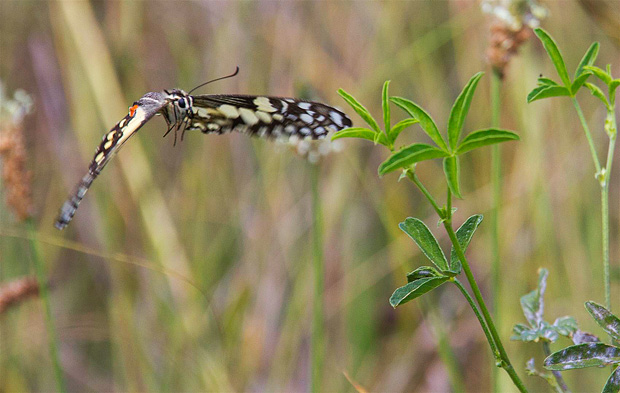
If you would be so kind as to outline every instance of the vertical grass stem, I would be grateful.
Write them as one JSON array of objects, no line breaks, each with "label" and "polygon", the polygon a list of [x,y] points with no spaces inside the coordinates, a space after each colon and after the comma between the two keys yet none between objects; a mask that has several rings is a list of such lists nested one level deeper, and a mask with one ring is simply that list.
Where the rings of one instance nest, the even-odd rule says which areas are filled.
[{"label": "vertical grass stem", "polygon": [[29,242],[31,250],[31,255],[35,267],[41,301],[42,301],[48,340],[49,352],[56,381],[56,388],[58,392],[65,393],[66,389],[63,373],[59,358],[59,354],[57,336],[52,314],[49,296],[48,283],[47,275],[45,266],[38,243],[36,239],[36,227],[32,218],[27,218],[25,222],[29,232],[31,234]]},{"label": "vertical grass stem", "polygon": [[322,214],[319,193],[319,180],[320,166],[311,164],[311,182],[312,215],[313,249],[313,268],[314,276],[313,313],[311,343],[311,392],[315,393],[322,391],[322,375],[324,359],[324,316],[323,305],[324,283],[324,265],[322,235]]},{"label": "vertical grass stem", "polygon": [[[491,270],[491,291],[493,311],[493,315],[497,324],[497,328],[501,331],[501,321],[499,304],[501,299],[501,284],[500,277],[501,273],[500,258],[499,230],[501,191],[501,152],[499,144],[492,145],[491,168],[491,179],[493,196],[492,201],[491,228],[491,249],[492,253]],[[491,98],[492,116],[491,123],[493,127],[500,127],[501,97],[500,93],[502,81],[499,71],[494,70],[492,74],[491,83]],[[492,386],[495,392],[499,390],[499,377],[498,368],[493,368],[492,375]]]}]

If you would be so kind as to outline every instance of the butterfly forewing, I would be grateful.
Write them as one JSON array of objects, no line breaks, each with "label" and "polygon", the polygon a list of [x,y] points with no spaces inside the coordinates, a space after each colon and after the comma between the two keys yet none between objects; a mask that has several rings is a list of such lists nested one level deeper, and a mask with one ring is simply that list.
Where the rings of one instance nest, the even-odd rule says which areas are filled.
[{"label": "butterfly forewing", "polygon": [[261,137],[274,138],[289,138],[294,135],[302,138],[307,137],[317,139],[325,137],[329,131],[336,131],[351,126],[351,121],[344,113],[332,107],[320,103],[289,98],[239,95],[201,95],[193,97],[192,115],[190,128],[199,130],[206,133],[224,133],[232,131],[237,131]]},{"label": "butterfly forewing", "polygon": [[113,155],[117,153],[121,146],[132,136],[168,102],[162,93],[148,93],[129,108],[129,113],[106,134],[104,136],[102,141],[97,148],[93,159],[90,164],[88,172],[80,181],[77,185],[74,192],[63,205],[55,223],[55,228],[62,229],[70,222],[83,198],[94,180],[99,174]]}]

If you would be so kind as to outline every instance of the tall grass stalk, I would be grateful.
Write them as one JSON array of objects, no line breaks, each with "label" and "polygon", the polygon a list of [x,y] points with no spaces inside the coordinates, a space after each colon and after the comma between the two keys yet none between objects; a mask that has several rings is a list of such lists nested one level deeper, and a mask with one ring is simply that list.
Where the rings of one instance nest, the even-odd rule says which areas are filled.
[{"label": "tall grass stalk", "polygon": [[[499,305],[501,300],[501,282],[500,278],[501,274],[500,257],[499,230],[499,223],[501,212],[501,151],[499,145],[493,145],[491,155],[491,179],[493,196],[492,201],[491,228],[491,249],[492,253],[491,270],[491,291],[493,310],[493,314],[499,331],[501,331],[501,322],[500,309]],[[495,68],[491,76],[491,125],[494,127],[500,127],[501,97],[500,93],[502,84],[502,79],[499,71]],[[498,368],[494,368],[491,374],[493,390],[498,392],[499,384],[499,377]]]},{"label": "tall grass stalk", "polygon": [[324,314],[323,305],[324,283],[324,262],[322,233],[323,223],[319,191],[319,186],[320,166],[315,164],[310,164],[312,211],[313,267],[314,290],[313,299],[313,310],[311,342],[311,383],[310,388],[311,392],[321,392],[324,357],[325,353],[324,346]]},{"label": "tall grass stalk", "polygon": [[60,363],[56,329],[54,324],[49,296],[47,273],[38,242],[35,235],[37,231],[36,226],[32,218],[28,218],[24,221],[31,235],[29,242],[31,253],[31,257],[35,267],[39,290],[40,297],[44,308],[45,324],[47,332],[47,337],[50,357],[56,381],[56,388],[58,392],[65,393],[66,389],[62,368]]},{"label": "tall grass stalk", "polygon": [[[613,161],[613,156],[615,145],[615,134],[610,136],[606,166],[602,169],[594,144],[593,139],[584,115],[578,102],[575,97],[572,97],[572,101],[579,118],[589,145],[591,153],[596,170],[596,176],[601,189],[601,212],[602,224],[601,228],[602,234],[602,253],[604,277],[605,304],[607,309],[611,311],[611,294],[610,271],[610,254],[609,213],[609,182]],[[616,126],[614,123],[614,130]]]}]

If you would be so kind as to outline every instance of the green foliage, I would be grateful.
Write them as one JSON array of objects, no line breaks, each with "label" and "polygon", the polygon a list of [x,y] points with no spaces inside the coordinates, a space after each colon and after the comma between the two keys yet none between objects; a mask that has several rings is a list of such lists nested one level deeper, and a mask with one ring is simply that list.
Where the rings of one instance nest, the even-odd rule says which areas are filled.
[{"label": "green foliage", "polygon": [[596,343],[587,343],[570,346],[554,353],[545,359],[544,365],[545,369],[562,371],[564,370],[603,366],[620,363],[620,348],[602,343],[598,342]]},{"label": "green foliage", "polygon": [[541,268],[539,271],[539,276],[537,288],[533,291],[521,297],[520,301],[523,312],[528,324],[516,324],[513,328],[513,335],[510,339],[528,342],[555,342],[561,335],[570,338],[577,329],[577,324],[574,318],[569,316],[558,318],[551,324],[544,320],[544,296],[548,274],[548,269]]},{"label": "green foliage", "polygon": [[620,319],[613,314],[603,306],[591,301],[584,303],[587,310],[597,323],[613,340],[620,341]]},{"label": "green foliage", "polygon": [[427,226],[420,219],[410,217],[399,224],[399,228],[412,238],[424,254],[439,270],[444,271],[448,270],[448,262],[436,239]]},{"label": "green foliage", "polygon": [[528,103],[541,99],[560,96],[569,96],[574,97],[577,92],[581,88],[592,73],[589,68],[594,62],[598,54],[599,48],[599,44],[594,42],[586,52],[575,70],[573,80],[570,79],[564,59],[554,39],[543,29],[537,28],[535,32],[553,63],[556,70],[562,82],[562,85],[548,78],[538,78],[538,86],[529,93],[527,99]]},{"label": "green foliage", "polygon": [[471,150],[490,145],[513,140],[519,140],[519,136],[511,131],[492,128],[487,129],[476,130],[465,137],[457,149],[457,154],[462,154]]},{"label": "green foliage", "polygon": [[458,142],[463,126],[465,118],[469,110],[472,98],[480,78],[485,74],[481,72],[477,72],[469,81],[453,105],[448,122],[448,136],[450,149],[454,150],[458,144]]},{"label": "green foliage", "polygon": [[[403,169],[403,176],[411,180],[421,191],[435,210],[444,226],[453,245],[449,264],[438,242],[426,225],[417,218],[408,218],[398,226],[410,236],[435,267],[425,266],[408,274],[408,284],[396,289],[390,298],[390,305],[396,307],[414,299],[449,281],[453,281],[463,293],[478,319],[496,358],[497,363],[506,370],[518,389],[525,392],[525,388],[511,365],[477,284],[463,254],[482,218],[480,215],[472,216],[455,233],[452,227],[452,195],[461,199],[459,155],[477,148],[510,140],[517,140],[518,136],[511,131],[496,129],[487,129],[474,131],[460,142],[463,126],[476,88],[483,73],[477,73],[472,77],[459,95],[452,107],[448,121],[447,133],[448,144],[432,117],[419,105],[405,98],[389,96],[389,80],[384,83],[382,91],[382,104],[385,133],[378,129],[377,123],[363,106],[351,95],[340,89],[339,93],[368,124],[371,128],[357,128],[347,133],[339,132],[332,138],[357,137],[385,145],[393,153],[377,168],[380,176],[398,169]],[[431,194],[418,179],[415,170],[417,163],[436,158],[443,158],[443,166],[448,192],[445,207],[440,207]],[[405,128],[418,122],[423,131],[435,144],[415,143],[395,151],[394,146],[396,139]],[[390,102],[407,112],[411,118],[391,126]],[[475,297],[477,305],[455,276],[464,270]],[[382,141],[380,136],[385,135],[388,139]]]},{"label": "green foliage", "polygon": [[[460,226],[456,232],[457,239],[461,249],[464,253],[466,251],[475,232],[483,219],[483,215],[477,214],[470,217]],[[454,273],[455,275],[460,273],[462,268],[461,263],[456,254],[454,247],[452,245],[450,255],[449,272]]]},{"label": "green foliage", "polygon": [[423,266],[407,274],[408,283],[406,285],[396,289],[389,300],[390,304],[394,308],[410,301],[436,288],[452,278],[441,273],[431,266]]},{"label": "green foliage", "polygon": [[[465,119],[470,107],[474,92],[483,73],[479,72],[472,77],[454,102],[448,121],[448,145],[431,116],[419,105],[405,98],[389,96],[389,80],[384,83],[382,91],[382,103],[384,126],[384,133],[379,128],[378,123],[370,114],[367,109],[350,94],[341,89],[337,91],[371,128],[364,128],[356,127],[338,132],[333,136],[332,140],[343,138],[357,138],[369,140],[387,147],[392,151],[392,155],[381,164],[378,169],[379,176],[400,169],[409,169],[419,162],[437,158],[444,158],[443,165],[447,184],[451,192],[458,198],[462,198],[459,179],[459,161],[458,156],[474,149],[511,140],[519,140],[518,135],[510,131],[492,128],[474,131],[467,136],[459,143]],[[394,143],[404,129],[419,122],[421,128],[436,146],[422,143],[415,143],[394,151]],[[390,101],[408,113],[412,117],[401,121],[392,127],[391,122]]]},{"label": "green foliage", "polygon": [[[567,347],[548,356],[544,362],[544,367],[549,370],[555,370],[559,371],[591,367],[599,367],[611,365],[617,366],[608,379],[602,391],[604,393],[617,393],[620,389],[620,366],[620,346],[607,344],[599,342],[588,342]],[[603,306],[591,301],[585,303],[586,309],[604,331],[608,333],[612,339],[616,344],[620,338],[620,319]]]},{"label": "green foliage", "polygon": [[443,159],[443,167],[449,189],[457,198],[462,198],[460,190],[459,177],[460,179],[460,167],[458,159],[456,156],[450,156]]},{"label": "green foliage", "polygon": [[408,167],[418,162],[436,158],[447,157],[448,153],[433,146],[421,143],[415,143],[405,147],[393,154],[379,166],[378,171],[379,175],[383,175],[392,171],[406,167]]},{"label": "green foliage", "polygon": [[400,133],[406,128],[418,122],[416,119],[406,119],[397,123],[394,127],[391,127],[391,118],[389,102],[389,81],[386,81],[383,86],[382,93],[383,120],[385,129],[383,133],[377,122],[372,116],[368,110],[351,95],[342,89],[337,90],[339,94],[371,128],[365,128],[357,127],[349,128],[334,134],[332,140],[343,138],[357,138],[369,140],[383,145],[393,151],[394,147],[394,142]]}]

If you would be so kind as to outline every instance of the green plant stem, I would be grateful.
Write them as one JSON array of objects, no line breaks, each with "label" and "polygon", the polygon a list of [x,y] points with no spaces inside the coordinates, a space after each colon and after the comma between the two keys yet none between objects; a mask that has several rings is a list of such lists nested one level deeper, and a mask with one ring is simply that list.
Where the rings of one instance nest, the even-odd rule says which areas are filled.
[{"label": "green plant stem", "polygon": [[576,110],[585,133],[589,146],[594,164],[596,169],[596,172],[597,178],[601,172],[601,167],[599,159],[595,148],[593,139],[590,131],[582,111],[575,97],[571,97],[574,106]]},{"label": "green plant stem", "polygon": [[611,311],[611,294],[610,271],[610,267],[609,222],[609,188],[606,183],[601,189],[601,198],[602,236],[602,249],[603,257],[604,279],[605,301],[606,308]]},{"label": "green plant stem", "polygon": [[445,215],[442,209],[438,205],[435,200],[425,187],[420,181],[413,169],[407,169],[406,172],[407,177],[417,186],[431,204],[438,215],[443,219]]},{"label": "green plant stem", "polygon": [[[552,371],[552,373],[558,385],[562,392],[568,393],[572,393],[568,387],[562,377],[561,372],[557,371]],[[544,353],[547,358],[551,353],[549,342],[546,341],[542,341],[543,349]]]},{"label": "green plant stem", "polygon": [[41,251],[35,235],[36,231],[36,226],[32,218],[27,218],[25,222],[28,230],[31,234],[29,242],[31,251],[31,255],[35,267],[39,290],[40,297],[43,305],[49,350],[49,354],[51,359],[55,377],[57,391],[62,393],[66,392],[66,388],[63,373],[60,362],[56,330],[54,324],[49,296],[47,273]]},{"label": "green plant stem", "polygon": [[617,131],[617,124],[615,114],[612,114],[612,133],[610,136],[607,158],[601,192],[602,218],[602,238],[603,254],[604,272],[606,308],[611,311],[611,285],[610,262],[610,241],[609,218],[609,185],[611,176]]},{"label": "green plant stem", "polygon": [[[511,364],[503,345],[481,293],[479,288],[458,241],[455,233],[451,225],[451,217],[443,223],[462,266],[480,309],[489,329],[491,335],[497,347],[501,360],[498,365],[503,368],[509,375],[516,387],[522,392],[528,392]],[[448,211],[451,209],[448,206]]]},{"label": "green plant stem", "polygon": [[463,285],[458,279],[454,279],[454,283],[459,289],[469,304],[477,318],[481,326],[489,344],[496,361],[498,361],[501,359],[493,338],[483,317],[477,305],[469,293]]},{"label": "green plant stem", "polygon": [[[500,311],[501,287],[500,275],[501,275],[499,238],[499,219],[501,212],[500,208],[501,194],[501,152],[499,144],[492,145],[491,160],[491,179],[493,195],[492,201],[491,228],[491,250],[492,254],[491,267],[491,291],[493,310],[493,315],[497,324],[497,328],[501,330],[500,324],[501,322]],[[501,97],[500,93],[502,81],[500,73],[494,69],[492,74],[491,83],[491,98],[492,116],[491,123],[493,127],[499,127],[500,123],[501,101]],[[492,384],[494,392],[499,390],[499,377],[498,368],[493,368],[492,375]]]},{"label": "green plant stem", "polygon": [[311,164],[311,189],[312,207],[313,257],[314,289],[312,331],[311,346],[311,384],[310,388],[311,392],[318,392],[322,391],[322,375],[324,359],[324,318],[323,305],[324,283],[324,261],[322,247],[322,215],[319,194],[319,178],[320,166]]},{"label": "green plant stem", "polygon": [[[615,133],[610,136],[606,165],[605,168],[601,168],[600,162],[598,156],[594,147],[594,143],[588,126],[579,104],[575,97],[571,97],[572,101],[581,123],[589,145],[596,170],[596,177],[601,188],[601,214],[602,224],[601,228],[602,238],[602,253],[604,276],[605,306],[611,310],[611,294],[610,271],[610,260],[609,243],[610,239],[609,232],[609,182],[613,160],[613,155],[615,144]],[[615,115],[613,118],[615,128]]]},{"label": "green plant stem", "polygon": [[[447,200],[447,204],[445,209],[439,208],[433,197],[423,185],[412,170],[406,170],[407,177],[419,188],[429,201],[440,217],[446,230],[456,253],[461,263],[478,305],[489,332],[490,336],[495,344],[499,357],[498,366],[503,368],[509,375],[516,387],[522,392],[527,392],[526,388],[511,364],[484,300],[480,290],[475,279],[452,227],[451,193],[448,189]],[[484,331],[484,324],[481,323],[482,327]]]}]

